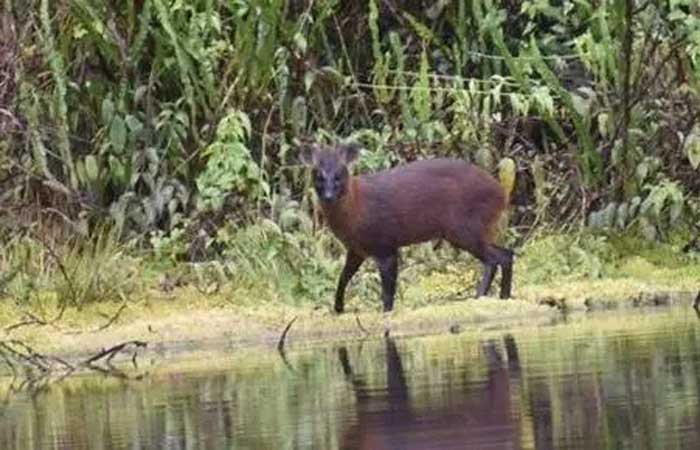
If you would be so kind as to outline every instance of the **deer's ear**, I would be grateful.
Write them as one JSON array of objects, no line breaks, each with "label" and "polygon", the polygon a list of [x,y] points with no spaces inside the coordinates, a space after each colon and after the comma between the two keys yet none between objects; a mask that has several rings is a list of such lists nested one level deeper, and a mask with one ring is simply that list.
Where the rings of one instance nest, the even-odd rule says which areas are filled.
[{"label": "deer's ear", "polygon": [[344,144],[338,147],[338,152],[346,165],[350,165],[356,161],[359,156],[361,148],[358,144],[354,143]]},{"label": "deer's ear", "polygon": [[299,157],[299,161],[303,164],[307,166],[312,166],[316,164],[317,159],[317,155],[320,149],[317,144],[308,144],[300,146]]}]

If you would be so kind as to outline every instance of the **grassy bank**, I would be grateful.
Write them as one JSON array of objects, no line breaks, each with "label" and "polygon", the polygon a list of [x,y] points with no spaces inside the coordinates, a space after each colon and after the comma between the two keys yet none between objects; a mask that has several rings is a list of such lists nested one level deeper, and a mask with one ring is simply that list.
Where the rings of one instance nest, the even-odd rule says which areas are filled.
[{"label": "grassy bank", "polygon": [[589,234],[540,234],[519,249],[516,263],[514,300],[470,299],[481,270],[474,260],[451,249],[422,245],[406,252],[400,276],[400,291],[393,314],[380,314],[379,287],[376,269],[369,263],[352,283],[347,301],[348,313],[339,317],[330,312],[332,295],[341,262],[332,248],[323,250],[305,244],[280,246],[280,253],[264,254],[280,236],[267,235],[254,242],[247,233],[245,246],[260,247],[257,254],[244,254],[239,246],[237,263],[178,264],[163,257],[142,256],[107,239],[96,241],[91,252],[62,252],[63,258],[52,263],[45,253],[43,261],[16,246],[14,252],[5,252],[5,265],[18,273],[4,283],[4,300],[0,305],[0,323],[6,339],[21,339],[43,352],[67,355],[86,354],[128,339],[144,340],[161,353],[187,350],[207,345],[237,347],[276,344],[284,328],[295,318],[286,342],[295,343],[379,335],[389,328],[394,335],[452,332],[547,322],[564,313],[627,307],[691,303],[700,289],[700,257],[681,250],[682,239],[659,245],[632,237],[611,237]]}]

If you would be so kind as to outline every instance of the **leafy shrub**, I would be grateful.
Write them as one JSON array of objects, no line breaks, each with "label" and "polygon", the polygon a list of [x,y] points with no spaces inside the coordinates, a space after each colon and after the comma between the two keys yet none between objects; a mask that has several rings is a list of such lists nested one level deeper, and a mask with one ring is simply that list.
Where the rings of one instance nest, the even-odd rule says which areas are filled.
[{"label": "leafy shrub", "polygon": [[223,205],[225,196],[231,194],[238,194],[248,201],[256,200],[258,196],[269,193],[269,187],[263,176],[262,172],[254,160],[245,142],[249,137],[251,130],[250,120],[246,114],[240,111],[231,111],[218,123],[215,139],[203,152],[203,156],[207,157],[206,167],[197,178],[196,182],[198,189],[198,209],[203,210],[219,210]]}]

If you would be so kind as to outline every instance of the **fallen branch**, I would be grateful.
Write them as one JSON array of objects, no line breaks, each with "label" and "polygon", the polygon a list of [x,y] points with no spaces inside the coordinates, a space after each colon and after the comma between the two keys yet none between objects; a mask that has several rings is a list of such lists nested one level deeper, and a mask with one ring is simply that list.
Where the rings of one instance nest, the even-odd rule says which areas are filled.
[{"label": "fallen branch", "polygon": [[29,317],[29,318],[8,326],[4,329],[7,333],[25,326],[36,325],[47,325],[47,322],[30,313],[25,313],[25,316]]},{"label": "fallen branch", "polygon": [[51,372],[56,363],[71,371],[75,369],[74,366],[61,358],[42,354],[36,351],[30,345],[18,340],[9,340],[0,343],[0,349],[7,362],[8,356],[14,358],[15,361],[31,368],[38,369],[43,372]]},{"label": "fallen branch", "polygon": [[[43,354],[37,351],[28,344],[18,340],[0,341],[0,362],[4,362],[10,369],[14,378],[22,378],[21,382],[15,391],[28,390],[35,393],[45,388],[51,383],[58,382],[70,376],[82,368],[123,379],[141,379],[143,375],[130,376],[126,373],[112,366],[111,362],[114,357],[124,351],[131,348],[139,349],[147,346],[146,342],[136,340],[124,342],[101,351],[95,355],[77,363],[71,363],[59,357]],[[137,352],[135,350],[131,360],[135,368],[138,368],[136,361]],[[103,359],[106,364],[106,368],[95,364]]]},{"label": "fallen branch", "polygon": [[121,352],[127,347],[132,345],[138,348],[143,348],[147,347],[147,343],[143,341],[135,340],[131,340],[133,341],[128,341],[103,350],[97,354],[83,361],[80,365],[85,366],[90,366],[94,363],[106,357],[107,357],[106,362],[109,364],[114,357]]},{"label": "fallen branch", "polygon": [[126,308],[128,303],[124,302],[112,317],[103,325],[94,330],[93,332],[98,332],[104,330],[109,327],[115,322],[117,321],[121,314]]}]

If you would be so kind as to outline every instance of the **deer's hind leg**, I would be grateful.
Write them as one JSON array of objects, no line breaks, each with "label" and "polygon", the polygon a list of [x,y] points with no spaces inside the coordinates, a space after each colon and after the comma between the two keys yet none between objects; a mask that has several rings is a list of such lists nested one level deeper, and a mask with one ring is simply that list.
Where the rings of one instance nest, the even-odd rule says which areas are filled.
[{"label": "deer's hind leg", "polygon": [[456,236],[451,236],[449,240],[453,245],[467,251],[481,261],[484,268],[481,280],[477,287],[476,298],[487,295],[499,266],[501,269],[501,274],[500,297],[504,299],[511,296],[513,253],[510,249],[503,248],[490,243],[484,239],[475,237],[467,230],[461,232]]}]

